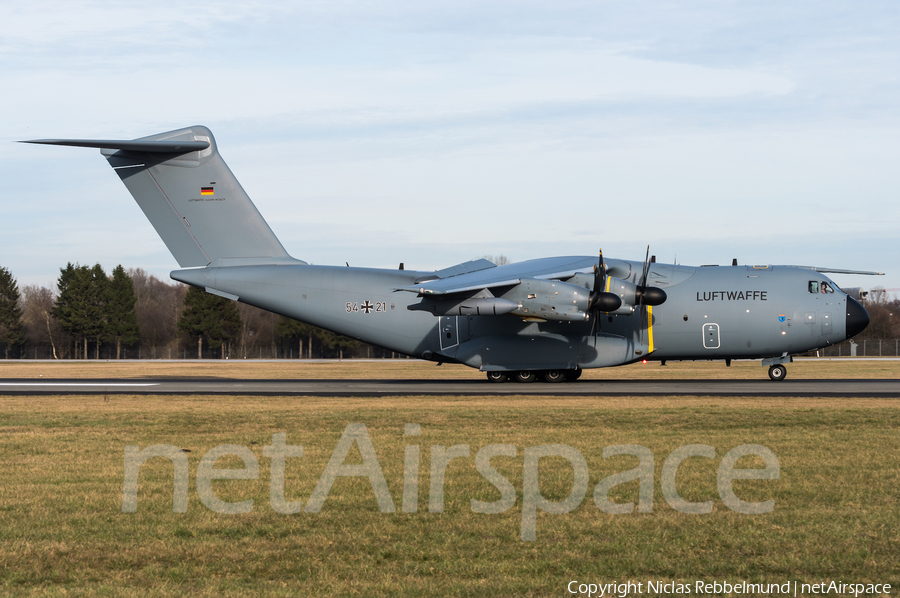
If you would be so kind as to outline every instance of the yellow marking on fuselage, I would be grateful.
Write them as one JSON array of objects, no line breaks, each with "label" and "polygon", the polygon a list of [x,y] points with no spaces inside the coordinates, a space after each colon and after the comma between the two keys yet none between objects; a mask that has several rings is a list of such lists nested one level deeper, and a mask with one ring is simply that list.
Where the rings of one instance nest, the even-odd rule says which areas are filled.
[{"label": "yellow marking on fuselage", "polygon": [[647,306],[648,330],[648,353],[652,353],[654,349],[653,335],[652,324],[652,306]]}]

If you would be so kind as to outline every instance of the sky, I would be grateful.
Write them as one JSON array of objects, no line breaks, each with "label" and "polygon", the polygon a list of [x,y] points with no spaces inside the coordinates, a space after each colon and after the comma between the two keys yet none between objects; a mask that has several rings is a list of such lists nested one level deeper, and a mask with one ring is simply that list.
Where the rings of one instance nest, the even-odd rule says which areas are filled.
[{"label": "sky", "polygon": [[554,255],[594,255],[641,260],[648,245],[659,261],[686,264],[793,264],[887,272],[884,277],[834,276],[841,286],[900,288],[900,7],[897,2],[797,2],[451,1],[172,2],[126,3],[37,1],[0,3],[0,211],[0,263],[24,284],[52,285],[67,262],[143,268],[165,279],[178,266],[98,150],[17,144],[13,141],[44,138],[131,139],[196,124],[212,128],[221,154],[290,254],[309,263],[433,270],[490,254],[517,261]]}]

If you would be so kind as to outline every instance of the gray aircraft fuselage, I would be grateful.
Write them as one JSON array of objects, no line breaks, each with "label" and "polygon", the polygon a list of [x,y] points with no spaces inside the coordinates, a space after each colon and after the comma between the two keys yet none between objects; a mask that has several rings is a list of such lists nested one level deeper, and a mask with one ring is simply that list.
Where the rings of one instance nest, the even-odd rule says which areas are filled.
[{"label": "gray aircraft fuselage", "polygon": [[[664,305],[648,308],[650,325],[642,324],[639,312],[626,315],[599,314],[600,324],[595,340],[590,322],[528,321],[511,314],[496,316],[460,315],[436,317],[428,312],[408,310],[421,298],[394,290],[411,285],[431,272],[301,265],[237,266],[173,271],[173,279],[238,297],[241,301],[401,353],[437,361],[458,362],[487,371],[503,371],[594,368],[625,364],[641,360],[706,360],[774,358],[818,349],[844,340],[868,320],[859,304],[820,273],[802,268],[771,266],[734,266],[692,267],[655,263],[650,266],[649,283],[664,289],[668,297]],[[598,259],[589,257],[562,258],[574,269],[590,270]],[[520,272],[532,269],[527,261],[491,269],[491,274],[502,279],[504,270]],[[630,269],[632,282],[642,268],[641,262],[608,261]],[[828,283],[831,293],[811,293],[809,282]]]}]

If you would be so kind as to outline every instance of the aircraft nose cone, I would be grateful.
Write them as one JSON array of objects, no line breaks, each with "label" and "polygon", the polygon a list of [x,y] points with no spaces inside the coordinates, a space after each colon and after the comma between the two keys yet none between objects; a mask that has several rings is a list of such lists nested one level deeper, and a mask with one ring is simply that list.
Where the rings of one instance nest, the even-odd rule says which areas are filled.
[{"label": "aircraft nose cone", "polygon": [[847,296],[846,323],[846,338],[850,338],[860,333],[866,328],[870,321],[869,315],[863,306],[852,297]]}]

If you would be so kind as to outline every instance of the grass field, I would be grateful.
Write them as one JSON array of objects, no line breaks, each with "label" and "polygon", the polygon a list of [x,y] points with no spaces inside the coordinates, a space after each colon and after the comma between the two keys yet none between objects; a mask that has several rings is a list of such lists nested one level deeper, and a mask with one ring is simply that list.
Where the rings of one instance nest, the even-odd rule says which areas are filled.
[{"label": "grass field", "polygon": [[[329,361],[283,360],[275,361],[146,361],[130,362],[79,360],[54,362],[18,360],[0,360],[0,378],[121,378],[144,377],[217,377],[259,379],[375,378],[380,379],[484,379],[484,373],[464,366],[447,364],[438,366],[434,363],[417,360],[397,359],[370,361],[363,360]],[[735,361],[729,368],[721,361],[709,362],[669,362],[663,367],[658,362],[640,363],[621,367],[585,370],[582,380],[664,378],[668,379],[703,378],[765,379],[767,375],[759,361]],[[788,379],[896,378],[900,378],[900,361],[871,359],[822,361],[800,359],[788,366]]]},{"label": "grass field", "polygon": [[[251,594],[369,596],[568,596],[567,583],[664,580],[694,581],[809,582],[831,581],[891,583],[896,594],[900,579],[900,410],[893,399],[663,397],[659,398],[455,397],[360,398],[108,396],[0,397],[0,592],[14,595],[235,596]],[[276,513],[270,496],[271,460],[263,453],[275,433],[285,432],[288,445],[303,445],[303,456],[286,460],[285,499],[307,505],[348,423],[364,423],[397,512],[382,513],[367,477],[337,477],[320,513]],[[570,513],[536,513],[535,541],[522,541],[526,448],[554,444],[567,445],[584,455],[589,476],[586,495]],[[636,467],[636,456],[602,457],[604,446],[638,444],[653,452],[653,512],[611,515],[594,506],[593,489],[603,478]],[[772,513],[747,515],[727,509],[717,490],[716,471],[725,453],[741,444],[760,444],[775,453],[781,468],[778,480],[735,480],[735,493],[744,501],[776,501]],[[254,500],[246,514],[220,514],[202,504],[195,481],[202,455],[222,444],[246,446],[259,463],[258,479],[212,481],[214,495],[229,502]],[[185,451],[189,465],[187,513],[173,513],[173,465],[163,457],[150,458],[140,470],[136,513],[122,512],[125,446],[171,445]],[[675,511],[662,496],[661,472],[671,451],[688,444],[712,445],[716,458],[690,457],[679,467],[675,487],[686,501],[712,501],[713,512],[699,516]],[[515,504],[498,514],[473,513],[470,500],[499,501],[502,494],[476,469],[475,453],[491,444],[514,444],[517,456],[495,457],[490,462],[515,488]],[[248,372],[205,366],[200,375],[308,377],[343,376],[352,364],[310,364],[285,374],[280,364],[241,364]],[[573,467],[562,457],[546,457],[538,462],[539,491],[550,501],[563,501],[574,485]],[[430,512],[432,456],[454,445],[469,445],[469,456],[451,460],[445,471],[443,512]],[[420,446],[417,512],[402,513],[405,450]],[[392,362],[384,377],[457,373],[453,367]],[[639,502],[637,480],[615,486],[609,496],[616,503]],[[808,367],[864,368],[872,362],[804,362],[791,365],[791,376]],[[687,378],[726,369],[720,364],[694,364],[702,369],[682,371]],[[17,366],[0,369],[2,377],[31,377]],[[243,467],[237,456],[224,456],[215,467]],[[762,467],[762,459],[746,456],[737,467]],[[657,365],[616,370],[641,376]],[[897,377],[888,361],[874,377]],[[408,423],[421,424],[420,436],[403,435]],[[345,463],[363,463],[355,445]],[[675,377],[684,364],[670,364],[665,377]],[[133,375],[183,375],[160,369]],[[754,363],[753,376],[765,372]]]}]

